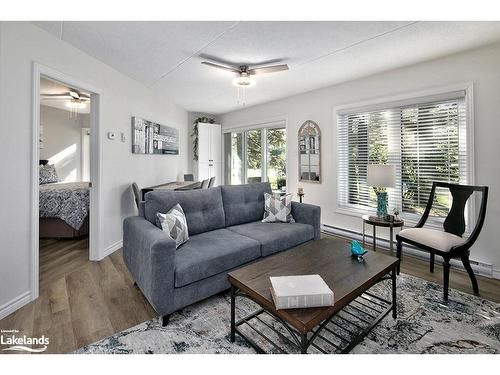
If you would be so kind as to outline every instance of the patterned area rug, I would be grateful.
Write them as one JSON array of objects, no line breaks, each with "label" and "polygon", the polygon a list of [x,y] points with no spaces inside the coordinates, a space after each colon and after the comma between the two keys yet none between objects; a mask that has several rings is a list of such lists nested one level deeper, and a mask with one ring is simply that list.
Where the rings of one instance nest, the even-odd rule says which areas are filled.
[{"label": "patterned area rug", "polygon": [[[398,303],[398,317],[395,321],[389,313],[350,353],[500,353],[500,304],[496,303],[451,289],[448,304],[442,301],[442,286],[403,274],[397,279]],[[233,345],[229,340],[230,314],[230,302],[229,293],[223,293],[188,307],[172,315],[168,327],[162,327],[159,319],[150,320],[95,343],[79,349],[74,353],[256,353],[238,334]],[[256,310],[259,307],[243,297],[236,300],[238,318]],[[385,281],[373,287],[370,291],[389,299],[389,282]],[[254,334],[256,340],[264,347],[266,343]],[[313,347],[309,352],[315,352]]]}]

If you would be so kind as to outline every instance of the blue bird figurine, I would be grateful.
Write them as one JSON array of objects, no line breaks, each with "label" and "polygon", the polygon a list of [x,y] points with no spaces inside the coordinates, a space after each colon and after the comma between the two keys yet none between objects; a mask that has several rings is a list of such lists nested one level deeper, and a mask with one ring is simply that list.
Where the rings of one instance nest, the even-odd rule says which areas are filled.
[{"label": "blue bird figurine", "polygon": [[359,262],[362,262],[363,260],[363,255],[367,253],[367,249],[366,251],[357,241],[353,240],[351,242],[351,250],[352,256],[356,257]]}]

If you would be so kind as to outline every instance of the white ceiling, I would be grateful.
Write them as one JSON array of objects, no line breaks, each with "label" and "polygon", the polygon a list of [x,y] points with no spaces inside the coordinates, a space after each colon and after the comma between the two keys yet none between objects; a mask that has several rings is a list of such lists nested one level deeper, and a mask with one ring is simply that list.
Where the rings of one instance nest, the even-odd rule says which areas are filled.
[{"label": "white ceiling", "polygon": [[[40,83],[40,94],[55,94],[64,95],[68,93],[70,89],[69,87],[63,84],[49,79],[41,78]],[[43,105],[67,111],[71,110],[65,105],[69,100],[59,99],[55,99],[40,97],[40,104]],[[80,113],[90,113],[90,105],[91,104],[87,103],[86,107],[77,111]],[[81,90],[77,90],[81,93],[87,95],[91,94]]]},{"label": "white ceiling", "polygon": [[246,89],[246,106],[251,106],[387,70],[435,58],[500,40],[500,22],[336,22],[178,22],[34,22],[38,26],[160,93],[190,111],[218,114],[242,108],[237,102],[237,89],[231,83],[232,73],[214,69],[200,64],[207,56],[236,65],[246,64],[253,66],[277,61],[289,64],[290,70],[256,77],[256,86]]}]

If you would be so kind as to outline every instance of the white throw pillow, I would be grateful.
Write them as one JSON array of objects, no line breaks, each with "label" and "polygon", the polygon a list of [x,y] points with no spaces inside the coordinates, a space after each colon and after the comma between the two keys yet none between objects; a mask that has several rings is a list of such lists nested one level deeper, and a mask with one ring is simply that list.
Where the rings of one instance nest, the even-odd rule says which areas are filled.
[{"label": "white throw pillow", "polygon": [[283,196],[276,196],[272,194],[264,193],[265,203],[265,208],[264,216],[262,222],[266,222],[271,223],[275,222],[290,223],[295,222],[291,213],[291,206],[292,194],[287,194]]},{"label": "white throw pillow", "polygon": [[177,203],[168,213],[164,214],[158,212],[157,216],[160,223],[163,231],[171,238],[176,242],[176,248],[180,247],[183,244],[189,239],[187,221],[184,213],[182,207]]}]

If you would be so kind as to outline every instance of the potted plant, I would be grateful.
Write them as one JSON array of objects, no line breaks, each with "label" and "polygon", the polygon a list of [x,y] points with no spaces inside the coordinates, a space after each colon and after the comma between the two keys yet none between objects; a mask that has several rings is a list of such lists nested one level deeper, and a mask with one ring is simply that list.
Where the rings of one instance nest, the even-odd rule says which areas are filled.
[{"label": "potted plant", "polygon": [[278,178],[276,182],[278,191],[279,190],[283,190],[283,187],[286,187],[286,178],[282,176],[278,177]]}]

